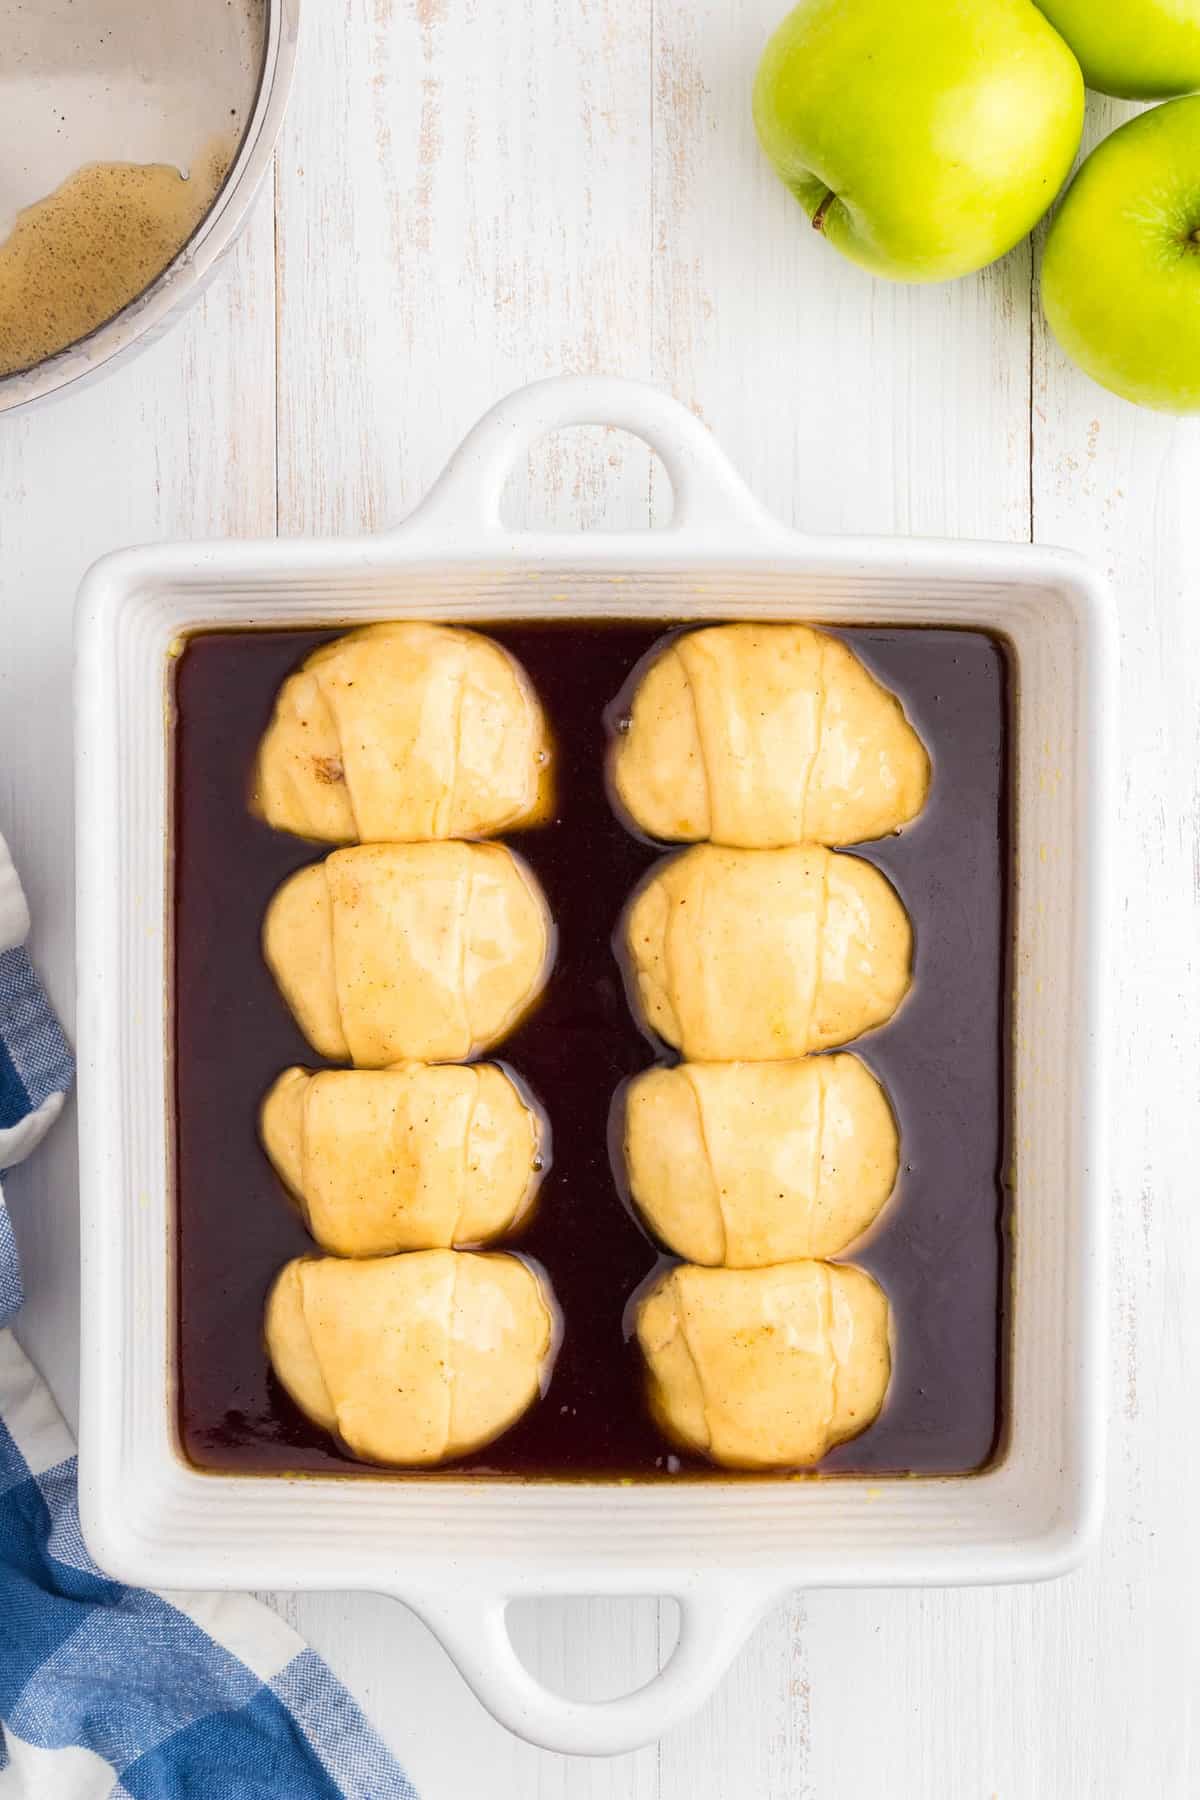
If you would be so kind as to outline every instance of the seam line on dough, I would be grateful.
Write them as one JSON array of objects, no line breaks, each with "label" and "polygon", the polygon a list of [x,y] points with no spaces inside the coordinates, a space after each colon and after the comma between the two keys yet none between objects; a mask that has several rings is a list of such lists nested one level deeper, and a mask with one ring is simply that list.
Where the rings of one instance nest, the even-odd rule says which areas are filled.
[{"label": "seam line on dough", "polygon": [[[705,953],[699,948],[709,941],[708,914],[712,906],[712,883],[708,858],[703,861],[701,877],[697,884],[694,899],[694,937],[700,977],[697,987],[700,996],[701,1010],[698,1029],[709,1055],[696,1054],[695,1061],[716,1060],[709,1042],[713,1019],[718,1013],[714,992],[717,981],[715,966],[716,958]],[[676,998],[675,1003],[682,1038],[684,1027],[682,1002]],[[682,909],[677,905],[672,908],[671,918],[682,926]],[[680,988],[673,982],[673,993],[686,994],[687,982]],[[682,1054],[689,1054],[681,1041],[680,1048]]]},{"label": "seam line on dough", "polygon": [[834,1425],[838,1415],[838,1384],[839,1366],[835,1347],[834,1328],[834,1305],[832,1271],[828,1264],[822,1263],[825,1299],[825,1327],[826,1347],[830,1372],[829,1399],[829,1409],[826,1419],[826,1449],[830,1448]]},{"label": "seam line on dough", "polygon": [[307,1228],[312,1236],[312,1221],[308,1196],[309,1184],[309,1168],[308,1145],[309,1135],[308,1114],[315,1076],[306,1074],[305,1084],[300,1111],[300,1123],[298,1157],[300,1192],[297,1196],[298,1205]]},{"label": "seam line on dough", "polygon": [[691,670],[680,649],[676,649],[684,674],[686,687],[695,727],[697,744],[704,783],[708,814],[708,840],[712,841],[714,828],[714,788],[702,721]]},{"label": "seam line on dough", "polygon": [[321,865],[329,906],[329,923],[334,992],[334,1003],[347,1061],[354,1065],[355,1061],[351,1046],[342,1004],[342,987],[338,965],[338,934],[336,928],[336,897],[330,884],[328,867],[329,857]]},{"label": "seam line on dough", "polygon": [[810,1003],[805,1035],[806,1049],[810,1051],[820,1047],[814,1041],[813,1029],[822,984],[825,936],[829,904],[829,877],[831,865],[831,853],[819,848],[816,852],[820,860],[821,876],[821,899],[818,915],[814,949],[814,974],[810,992]]},{"label": "seam line on dough", "polygon": [[704,1429],[706,1436],[705,1449],[712,1451],[712,1426],[709,1407],[709,1398],[700,1363],[690,1339],[687,1328],[687,1311],[682,1294],[677,1287],[677,1312],[681,1340],[691,1363],[700,1395]]},{"label": "seam line on dough", "polygon": [[475,861],[468,846],[459,843],[459,852],[464,861],[465,877],[465,893],[458,926],[459,940],[458,975],[458,1005],[469,1042],[461,1058],[457,1057],[448,1060],[464,1060],[470,1056],[475,1044],[476,1033],[467,986],[467,967],[468,947],[471,925],[472,899],[475,874]]},{"label": "seam line on dough", "polygon": [[[681,1055],[688,1055],[684,1043],[685,1029],[682,1006],[679,999],[673,950],[679,911],[674,892],[664,883],[664,891],[667,901],[662,943],[662,988],[670,1016],[674,1023],[678,1049]],[[702,905],[700,901],[703,891],[702,883],[697,883],[697,909],[703,923]]]},{"label": "seam line on dough", "polygon": [[623,914],[622,944],[629,966],[633,969],[640,1017],[667,1043],[678,1047],[680,1035],[679,1010],[672,993],[669,948],[673,904],[665,875],[660,881],[656,877],[647,883],[647,888],[653,888],[662,913],[660,965],[656,972],[640,964],[632,928],[636,906]]},{"label": "seam line on dough", "polygon": [[[393,1222],[394,1228],[399,1230],[407,1209],[401,1197],[401,1190],[395,1179],[395,1172],[401,1168],[405,1150],[401,1142],[402,1133],[408,1129],[406,1121],[411,1122],[411,1097],[412,1081],[406,1069],[402,1080],[389,1083],[390,1116],[387,1131],[387,1141],[393,1172],[393,1180],[387,1190],[388,1200],[387,1215]],[[393,1074],[398,1066],[394,1065],[383,1073]],[[414,1186],[420,1192],[419,1177]]]},{"label": "seam line on dough", "polygon": [[818,1106],[816,1140],[813,1177],[809,1184],[804,1255],[814,1255],[814,1217],[823,1184],[824,1156],[824,1136],[826,1113],[826,1098],[830,1066],[828,1058],[818,1058],[817,1063],[818,1085]]},{"label": "seam line on dough", "polygon": [[441,798],[434,805],[434,833],[438,838],[447,835],[450,817],[457,800],[457,789],[461,755],[461,749],[466,690],[466,651],[460,644],[457,648],[457,663],[455,674],[454,734],[450,768]]},{"label": "seam line on dough", "polygon": [[471,1144],[476,1112],[479,1104],[481,1081],[479,1065],[471,1065],[470,1070],[473,1086],[473,1091],[467,1111],[458,1181],[458,1202],[455,1212],[448,1247],[453,1248],[459,1241],[471,1165]]},{"label": "seam line on dough", "polygon": [[721,1266],[728,1266],[728,1226],[722,1202],[720,1178],[709,1140],[702,1096],[692,1076],[690,1066],[684,1063],[683,1067],[696,1104],[701,1141],[713,1184],[717,1215],[721,1230],[721,1248],[719,1261]]},{"label": "seam line on dough", "polygon": [[813,776],[820,756],[827,690],[825,670],[826,641],[821,634],[817,634],[819,640],[817,674],[816,709],[813,744],[805,773],[801,804],[801,829],[806,835],[809,831],[809,798]]}]

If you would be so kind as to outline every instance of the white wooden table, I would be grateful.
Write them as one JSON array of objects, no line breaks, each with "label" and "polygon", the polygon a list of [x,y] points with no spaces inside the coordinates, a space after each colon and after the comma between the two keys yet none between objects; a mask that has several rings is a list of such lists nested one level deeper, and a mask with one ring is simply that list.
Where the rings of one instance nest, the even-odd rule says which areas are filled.
[{"label": "white wooden table", "polygon": [[[871,1794],[915,1800],[1110,1800],[1200,1794],[1200,1553],[1196,1532],[1200,1220],[1200,425],[1138,413],[1088,384],[1047,339],[1032,292],[1036,257],[1025,247],[981,277],[926,291],[878,285],[823,246],[757,155],[748,111],[752,67],[784,0],[520,0],[490,8],[473,0],[308,0],[299,80],[274,179],[239,250],[195,314],[117,377],[45,409],[0,420],[0,817],[31,891],[37,956],[64,1016],[72,1017],[70,618],[79,575],[105,549],[141,539],[384,529],[414,505],[463,431],[494,398],[525,380],[564,369],[620,372],[658,380],[701,414],[770,508],[813,531],[931,533],[1070,544],[1098,559],[1117,583],[1122,625],[1120,903],[1117,907],[1110,1499],[1104,1547],[1082,1573],[1044,1590],[809,1594],[765,1622],[705,1712],[653,1748],[612,1762],[571,1762],[519,1745],[485,1716],[425,1629],[395,1603],[361,1596],[285,1597],[276,1602],[346,1679],[431,1800],[854,1800]],[[10,1185],[30,1288],[21,1334],[74,1417],[77,1235],[72,1133],[66,1128]],[[648,526],[662,510],[665,485],[643,448],[618,435],[581,431],[541,445],[511,497],[514,519],[563,525]],[[608,1696],[647,1678],[670,1643],[670,1620],[652,1603],[577,1602],[523,1611],[521,1646],[540,1675],[572,1692]],[[1122,111],[1092,100],[1089,142]]]}]

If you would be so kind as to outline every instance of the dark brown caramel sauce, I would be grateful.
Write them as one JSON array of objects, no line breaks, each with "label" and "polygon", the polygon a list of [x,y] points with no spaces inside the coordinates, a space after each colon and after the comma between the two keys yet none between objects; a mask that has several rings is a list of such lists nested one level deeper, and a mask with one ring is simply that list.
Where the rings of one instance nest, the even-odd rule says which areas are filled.
[{"label": "dark brown caramel sauce", "polygon": [[[924,815],[902,835],[859,850],[893,879],[916,926],[914,989],[893,1022],[854,1046],[886,1085],[902,1128],[902,1176],[874,1231],[846,1256],[876,1275],[892,1300],[895,1366],[884,1410],[871,1429],[824,1460],[823,1472],[963,1472],[985,1465],[1000,1442],[1005,1360],[1007,1099],[1008,681],[1004,650],[983,632],[858,627],[842,634],[879,678],[899,695],[933,757],[934,786]],[[261,1095],[287,1064],[315,1064],[260,958],[259,923],[276,885],[319,851],[254,820],[244,804],[252,758],[282,678],[332,632],[203,633],[191,639],[177,669],[175,873],[179,1424],[184,1451],[197,1466],[217,1470],[364,1472],[295,1409],[270,1372],[260,1338],[263,1300],[280,1265],[313,1247],[258,1145],[255,1120]],[[566,1335],[544,1400],[495,1445],[454,1467],[511,1476],[662,1479],[709,1469],[672,1453],[645,1411],[638,1360],[622,1326],[629,1298],[659,1258],[619,1197],[607,1149],[613,1090],[655,1055],[631,1019],[610,940],[628,895],[658,851],[630,834],[610,809],[602,776],[606,710],[664,626],[567,623],[486,627],[524,664],[548,711],[557,744],[558,803],[551,824],[506,839],[531,862],[559,928],[559,956],[544,1001],[499,1051],[539,1096],[553,1123],[553,1160],[535,1217],[515,1246],[546,1266],[562,1309]]]}]

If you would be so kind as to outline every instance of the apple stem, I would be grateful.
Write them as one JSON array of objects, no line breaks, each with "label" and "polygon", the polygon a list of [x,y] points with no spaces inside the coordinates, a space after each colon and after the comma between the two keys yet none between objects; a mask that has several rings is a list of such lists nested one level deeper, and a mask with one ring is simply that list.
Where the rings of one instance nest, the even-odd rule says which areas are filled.
[{"label": "apple stem", "polygon": [[827,190],[812,216],[811,222],[813,229],[819,232],[823,232],[825,215],[835,196],[832,190]]}]

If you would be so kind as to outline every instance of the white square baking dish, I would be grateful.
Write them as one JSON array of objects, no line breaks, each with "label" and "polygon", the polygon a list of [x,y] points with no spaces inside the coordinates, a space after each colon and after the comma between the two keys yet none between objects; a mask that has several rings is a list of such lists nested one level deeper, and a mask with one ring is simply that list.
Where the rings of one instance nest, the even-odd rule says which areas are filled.
[{"label": "white square baking dish", "polygon": [[[105,559],[85,578],[77,620],[79,1023],[83,1233],[81,1507],[85,1534],[99,1564],[123,1579],[166,1587],[366,1588],[396,1594],[430,1623],[486,1705],[513,1730],[555,1750],[613,1753],[657,1737],[704,1698],[758,1617],[787,1591],[807,1586],[993,1583],[1053,1577],[1074,1565],[1097,1534],[1102,1504],[1106,1204],[1102,1062],[1114,649],[1110,601],[1100,578],[1072,555],[1025,546],[801,537],[765,516],[693,416],[656,390],[612,379],[571,378],[537,384],[500,404],[472,432],[425,503],[398,533],[374,539],[206,544],[132,550]],[[1007,1439],[995,1464],[967,1478],[707,1481],[657,1486],[202,1474],[176,1448],[173,1380],[168,675],[182,633],[205,627],[352,624],[407,615],[477,622],[552,614],[560,617],[801,618],[814,622],[962,625],[994,631],[1009,647],[1014,699],[1015,874],[1012,1021],[1014,1239]],[[664,459],[676,497],[672,527],[636,535],[515,535],[500,522],[500,495],[514,462],[543,431],[586,422],[621,426],[648,440]],[[682,1605],[680,1646],[665,1670],[641,1692],[595,1705],[546,1693],[517,1660],[504,1621],[510,1597],[559,1593],[672,1593]]]}]

